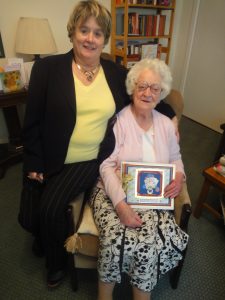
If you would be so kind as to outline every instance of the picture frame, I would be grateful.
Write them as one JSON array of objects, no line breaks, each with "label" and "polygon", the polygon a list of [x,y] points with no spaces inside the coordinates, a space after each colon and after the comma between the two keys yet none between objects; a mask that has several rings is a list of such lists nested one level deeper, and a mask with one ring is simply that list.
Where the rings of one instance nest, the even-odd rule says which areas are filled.
[{"label": "picture frame", "polygon": [[122,185],[124,190],[126,194],[126,202],[134,208],[141,209],[155,209],[174,210],[174,199],[164,197],[164,190],[165,186],[169,184],[175,177],[175,164],[157,164],[137,162],[121,162],[121,171]]},{"label": "picture frame", "polygon": [[24,85],[21,79],[21,74],[19,70],[12,70],[14,71],[2,72],[0,74],[0,78],[3,90],[4,93],[8,93],[18,91],[22,89]]},{"label": "picture frame", "polygon": [[1,31],[0,34],[0,58],[5,58],[5,54],[2,40],[1,35]]}]

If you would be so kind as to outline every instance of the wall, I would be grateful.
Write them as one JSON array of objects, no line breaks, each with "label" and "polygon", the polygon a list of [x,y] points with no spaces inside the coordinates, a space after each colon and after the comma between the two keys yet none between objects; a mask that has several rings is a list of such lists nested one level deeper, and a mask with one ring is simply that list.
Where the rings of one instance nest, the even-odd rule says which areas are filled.
[{"label": "wall", "polygon": [[224,41],[225,15],[225,0],[199,0],[198,12],[194,34],[186,71],[186,76],[184,84],[184,93],[185,105],[184,114],[190,118],[215,130],[220,132],[220,124],[225,123],[225,86],[224,82],[225,76],[225,45]]}]

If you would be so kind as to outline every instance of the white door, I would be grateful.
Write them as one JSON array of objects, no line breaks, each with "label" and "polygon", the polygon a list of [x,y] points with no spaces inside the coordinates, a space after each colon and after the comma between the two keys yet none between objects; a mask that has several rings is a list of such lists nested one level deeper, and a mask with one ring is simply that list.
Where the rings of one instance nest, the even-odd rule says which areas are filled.
[{"label": "white door", "polygon": [[186,78],[184,84],[184,92],[183,92],[185,104],[184,109],[184,115],[204,125],[217,131],[220,131],[220,124],[225,122],[225,0],[201,0],[199,4],[199,8],[194,36],[187,69]]}]

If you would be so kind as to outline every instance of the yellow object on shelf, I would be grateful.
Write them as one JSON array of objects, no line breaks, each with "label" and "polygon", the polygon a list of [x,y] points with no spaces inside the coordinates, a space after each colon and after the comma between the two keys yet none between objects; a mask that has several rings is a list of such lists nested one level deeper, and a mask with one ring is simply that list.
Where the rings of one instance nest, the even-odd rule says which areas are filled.
[{"label": "yellow object on shelf", "polygon": [[0,76],[3,90],[5,93],[10,92],[12,92],[20,90],[23,88],[23,84],[21,78],[21,74],[19,70],[15,70],[15,71],[4,72],[0,73]]}]

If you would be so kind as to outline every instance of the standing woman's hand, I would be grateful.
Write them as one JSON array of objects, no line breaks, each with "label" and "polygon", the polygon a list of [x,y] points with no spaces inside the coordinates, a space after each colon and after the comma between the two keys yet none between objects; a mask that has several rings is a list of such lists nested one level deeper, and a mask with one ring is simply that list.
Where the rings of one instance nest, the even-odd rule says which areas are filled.
[{"label": "standing woman's hand", "polygon": [[164,197],[169,198],[174,198],[179,195],[180,191],[181,193],[182,185],[184,180],[184,176],[183,173],[179,172],[176,172],[175,179],[170,182],[170,184],[165,187],[164,192]]},{"label": "standing woman's hand", "polygon": [[27,177],[30,179],[39,181],[41,184],[43,181],[43,173],[31,172],[29,172]]},{"label": "standing woman's hand", "polygon": [[142,223],[142,221],[140,217],[137,214],[128,204],[123,201],[120,201],[116,206],[115,208],[118,215],[120,219],[121,223],[128,227],[134,228],[139,227],[141,227]]}]

